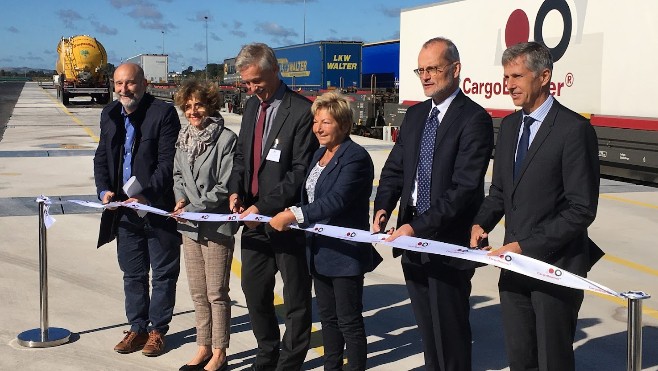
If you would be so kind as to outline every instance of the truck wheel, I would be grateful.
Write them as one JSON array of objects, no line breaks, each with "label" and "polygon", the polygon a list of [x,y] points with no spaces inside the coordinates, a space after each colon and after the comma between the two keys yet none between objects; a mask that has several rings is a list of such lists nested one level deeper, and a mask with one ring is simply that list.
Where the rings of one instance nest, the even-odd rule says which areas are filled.
[{"label": "truck wheel", "polygon": [[105,93],[104,93],[96,96],[95,99],[97,103],[104,105],[108,104],[110,100],[110,95]]},{"label": "truck wheel", "polygon": [[64,106],[68,106],[69,104],[69,98],[68,94],[64,91],[62,91],[61,95],[62,103]]}]

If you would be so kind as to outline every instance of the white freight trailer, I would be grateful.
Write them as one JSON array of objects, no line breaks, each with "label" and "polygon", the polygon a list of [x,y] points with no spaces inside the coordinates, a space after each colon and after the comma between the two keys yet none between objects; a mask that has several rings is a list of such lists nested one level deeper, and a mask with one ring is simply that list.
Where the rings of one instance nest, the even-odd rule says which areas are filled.
[{"label": "white freight trailer", "polygon": [[621,2],[617,0],[495,0],[453,0],[401,11],[400,40],[400,100],[426,100],[413,70],[417,67],[417,56],[422,43],[433,37],[444,36],[454,41],[459,50],[462,63],[461,86],[463,92],[487,109],[515,109],[503,83],[503,71],[500,61],[502,53],[510,44],[522,41],[542,41],[551,48],[555,61],[551,90],[559,101],[575,111],[598,115],[658,117],[658,107],[655,90],[658,86],[658,73],[654,73],[658,53],[658,1],[643,1]]},{"label": "white freight trailer", "polygon": [[168,55],[164,54],[141,54],[134,57],[127,59],[126,62],[135,63],[139,65],[144,69],[145,77],[150,84],[164,84],[168,82]]},{"label": "white freight trailer", "polygon": [[460,86],[463,92],[488,110],[494,118],[494,124],[515,109],[506,87],[500,60],[503,52],[508,46],[525,41],[543,41],[550,49],[555,61],[551,86],[551,92],[559,102],[589,118],[597,130],[602,174],[650,182],[658,184],[658,106],[657,102],[658,74],[655,69],[658,52],[658,1],[578,0],[451,0],[402,10],[400,17],[400,102],[406,105],[427,99],[413,70],[417,67],[417,57],[422,44],[430,38],[441,36],[451,39],[458,47],[462,64]]}]

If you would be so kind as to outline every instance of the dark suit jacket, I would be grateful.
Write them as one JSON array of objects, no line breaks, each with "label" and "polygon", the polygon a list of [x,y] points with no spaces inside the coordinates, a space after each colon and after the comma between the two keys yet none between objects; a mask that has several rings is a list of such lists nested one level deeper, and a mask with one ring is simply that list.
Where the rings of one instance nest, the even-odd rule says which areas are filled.
[{"label": "dark suit jacket", "polygon": [[[149,94],[145,94],[141,101],[137,110],[129,116],[135,129],[132,160],[132,175],[136,177],[143,189],[141,193],[149,202],[151,206],[165,210],[172,210],[175,204],[173,190],[173,163],[175,152],[175,144],[180,128],[180,121],[174,106],[156,99]],[[101,133],[94,159],[94,174],[97,193],[107,190],[114,192],[121,199],[123,150],[125,138],[125,130],[120,101],[113,101],[102,110],[100,123]],[[116,229],[116,217],[118,213],[106,210],[101,219],[99,246],[112,240]],[[149,213],[146,217],[150,224],[157,227],[166,223],[166,218]]]},{"label": "dark suit jacket", "polygon": [[473,224],[478,224],[486,231],[493,229],[500,219],[505,215],[505,244],[518,241],[524,255],[546,262],[583,276],[602,255],[602,251],[588,239],[587,228],[595,219],[599,192],[599,169],[597,140],[595,132],[588,120],[555,101],[532,142],[516,181],[513,180],[513,168],[522,115],[520,111],[507,116],[502,122],[497,141],[492,183],[488,194]]},{"label": "dark suit jacket", "polygon": [[[301,209],[304,216],[304,223],[300,225],[305,228],[315,223],[365,230],[369,230],[369,203],[374,175],[373,163],[367,151],[347,137],[341,145],[335,155],[322,172],[316,183],[313,202],[309,204],[308,197],[305,187],[303,187]],[[307,257],[310,270],[329,277],[356,276],[371,271],[383,260],[371,244],[360,243],[342,240],[311,233],[306,233]],[[319,148],[314,154],[309,170],[313,168],[325,152],[326,148]]]},{"label": "dark suit jacket", "polygon": [[[311,130],[313,118],[310,110],[311,104],[309,100],[287,88],[279,107],[266,142],[263,145],[263,153],[259,169],[255,172],[252,168],[253,143],[254,129],[260,102],[256,96],[251,97],[246,104],[236,148],[233,167],[228,186],[229,194],[237,193],[245,202],[247,207],[253,204],[257,206],[260,214],[272,216],[281,211],[285,208],[298,202],[300,189],[305,177],[312,154],[318,147],[318,142]],[[251,177],[254,172],[258,175],[259,193],[258,198],[255,202],[250,192]],[[267,154],[274,144],[276,138],[278,141],[277,149],[281,151],[279,162],[266,160]]]},{"label": "dark suit jacket", "polygon": [[[437,130],[432,171],[431,198],[431,205],[429,210],[410,222],[416,237],[425,238],[468,247],[470,236],[470,227],[484,197],[484,179],[493,147],[493,126],[491,116],[480,106],[474,102],[460,91],[450,105]],[[411,219],[406,213],[409,203],[415,178],[423,129],[432,106],[430,99],[409,108],[405,115],[397,141],[388,158],[383,169],[375,201],[375,210],[385,209],[389,216],[399,199],[400,207],[398,217],[398,226]],[[423,261],[443,261],[458,269],[473,269],[477,264],[461,259],[455,259],[429,254],[423,254]]]}]

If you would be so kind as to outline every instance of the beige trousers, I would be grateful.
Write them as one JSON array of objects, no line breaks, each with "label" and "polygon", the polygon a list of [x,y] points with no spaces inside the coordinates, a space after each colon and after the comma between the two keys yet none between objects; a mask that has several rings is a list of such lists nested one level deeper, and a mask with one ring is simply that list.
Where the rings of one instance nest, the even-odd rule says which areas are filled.
[{"label": "beige trousers", "polygon": [[229,291],[230,270],[234,248],[235,239],[232,237],[217,241],[196,241],[187,237],[183,236],[183,248],[190,293],[195,309],[197,336],[197,345],[206,346],[212,345],[213,348],[228,348],[230,335],[231,305]]}]

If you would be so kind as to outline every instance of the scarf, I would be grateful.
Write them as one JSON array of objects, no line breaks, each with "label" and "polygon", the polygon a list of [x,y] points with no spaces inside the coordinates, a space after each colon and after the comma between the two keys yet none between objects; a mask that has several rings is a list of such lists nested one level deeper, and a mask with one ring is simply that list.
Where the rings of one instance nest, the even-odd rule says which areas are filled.
[{"label": "scarf", "polygon": [[224,121],[221,116],[209,117],[204,118],[203,125],[203,129],[200,130],[189,124],[180,131],[175,147],[188,153],[187,154],[190,168],[193,168],[196,158],[204,152],[208,146],[216,142],[224,126]]}]

